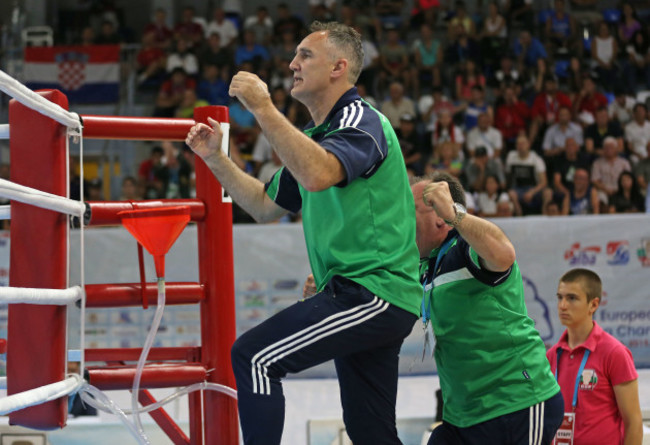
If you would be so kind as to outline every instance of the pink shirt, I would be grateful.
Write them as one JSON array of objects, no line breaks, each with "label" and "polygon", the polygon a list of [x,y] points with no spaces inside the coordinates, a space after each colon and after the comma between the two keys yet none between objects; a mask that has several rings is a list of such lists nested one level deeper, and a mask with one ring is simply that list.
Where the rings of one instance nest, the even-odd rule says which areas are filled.
[{"label": "pink shirt", "polygon": [[552,371],[556,371],[557,349],[562,348],[558,376],[558,380],[564,400],[565,412],[571,412],[574,388],[578,370],[586,348],[590,351],[583,373],[583,382],[579,384],[576,411],[575,436],[574,445],[595,444],[623,444],[624,426],[616,401],[613,387],[617,385],[637,379],[638,375],[635,368],[632,355],[628,348],[594,322],[594,327],[587,340],[581,345],[572,350],[568,346],[566,330],[562,335],[558,343],[548,350],[547,355]]}]

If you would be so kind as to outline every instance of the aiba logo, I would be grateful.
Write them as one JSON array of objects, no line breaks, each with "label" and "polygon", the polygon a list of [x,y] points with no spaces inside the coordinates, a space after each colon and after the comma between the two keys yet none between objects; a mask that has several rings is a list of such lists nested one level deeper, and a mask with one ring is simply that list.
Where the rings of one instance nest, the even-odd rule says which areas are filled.
[{"label": "aiba logo", "polygon": [[641,247],[637,251],[637,256],[643,267],[650,267],[650,238],[643,238],[641,241]]},{"label": "aiba logo", "polygon": [[88,55],[83,53],[72,52],[57,53],[55,57],[59,71],[58,72],[58,79],[59,83],[64,90],[77,90],[84,84],[86,77],[86,67],[88,60]]},{"label": "aiba logo", "polygon": [[570,248],[566,252],[565,250],[564,259],[568,261],[570,265],[593,265],[596,263],[597,255],[601,252],[601,248],[598,246],[593,246],[581,247],[580,243],[573,243]]},{"label": "aiba logo", "polygon": [[627,241],[612,241],[607,244],[606,251],[608,257],[607,264],[612,265],[624,265],[628,264],[630,259],[629,242]]}]

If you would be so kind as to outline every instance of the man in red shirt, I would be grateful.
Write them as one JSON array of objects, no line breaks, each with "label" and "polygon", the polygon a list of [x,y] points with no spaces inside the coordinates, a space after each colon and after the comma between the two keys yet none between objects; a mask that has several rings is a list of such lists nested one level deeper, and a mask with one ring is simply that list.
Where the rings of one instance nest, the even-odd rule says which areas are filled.
[{"label": "man in red shirt", "polygon": [[529,133],[530,142],[534,141],[541,128],[542,134],[545,128],[557,122],[559,109],[564,106],[570,109],[572,106],[570,98],[564,93],[558,90],[557,80],[554,75],[546,75],[544,81],[544,87],[543,91],[537,94],[534,100],[531,111],[532,116],[532,120]]},{"label": "man in red shirt", "polygon": [[607,107],[608,103],[607,98],[601,93],[597,91],[597,87],[594,79],[590,76],[586,76],[583,80],[582,88],[573,105],[574,109],[574,116],[584,125],[588,125],[594,123],[596,110],[602,107]]},{"label": "man in red shirt", "polygon": [[518,98],[515,92],[515,87],[512,85],[507,85],[504,91],[504,102],[497,107],[495,119],[495,126],[502,134],[507,153],[515,148],[515,142],[519,134],[526,131],[526,126],[530,113],[528,106]]},{"label": "man in red shirt", "polygon": [[599,306],[602,293],[602,284],[598,274],[586,269],[571,269],[560,278],[557,294],[559,319],[567,328],[556,345],[547,351],[547,357],[560,385],[565,405],[565,419],[557,435],[566,439],[568,434],[572,434],[572,441],[560,442],[576,445],[586,444],[641,445],[643,438],[642,418],[639,401],[637,376],[631,352],[621,343],[593,321],[593,315]]}]

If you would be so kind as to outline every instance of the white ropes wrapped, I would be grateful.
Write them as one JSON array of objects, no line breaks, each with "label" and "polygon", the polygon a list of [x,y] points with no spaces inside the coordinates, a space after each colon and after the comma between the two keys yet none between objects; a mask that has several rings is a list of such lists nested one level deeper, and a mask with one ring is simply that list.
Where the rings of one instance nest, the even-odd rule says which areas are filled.
[{"label": "white ropes wrapped", "polygon": [[14,411],[32,406],[37,405],[51,401],[75,392],[83,385],[83,379],[78,375],[71,375],[62,381],[29,390],[0,399],[0,415],[5,415]]},{"label": "white ropes wrapped", "polygon": [[39,207],[75,216],[82,217],[85,211],[85,204],[79,201],[73,200],[14,183],[0,178],[0,196]]},{"label": "white ropes wrapped", "polygon": [[34,92],[0,69],[0,90],[12,97],[24,105],[45,115],[67,127],[76,128],[82,127],[78,114],[70,112],[44,98],[40,95]]},{"label": "white ropes wrapped", "polygon": [[0,304],[19,304],[58,305],[66,305],[74,302],[82,298],[83,294],[83,289],[79,286],[75,286],[67,289],[51,289],[33,288],[11,287],[0,287]]},{"label": "white ropes wrapped", "polygon": [[10,128],[9,124],[1,124],[0,127],[0,139],[9,139],[10,135]]}]

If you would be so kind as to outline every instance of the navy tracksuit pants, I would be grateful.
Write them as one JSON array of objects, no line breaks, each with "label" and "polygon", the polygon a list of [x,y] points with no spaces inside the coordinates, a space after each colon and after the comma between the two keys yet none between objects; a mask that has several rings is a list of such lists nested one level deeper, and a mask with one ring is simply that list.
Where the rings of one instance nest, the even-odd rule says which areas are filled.
[{"label": "navy tracksuit pants", "polygon": [[322,292],[288,307],[238,338],[231,351],[234,372],[237,383],[239,414],[245,445],[271,445],[280,444],[284,422],[285,403],[280,380],[288,373],[296,373],[334,358],[340,387],[344,421],[349,435],[355,445],[400,444],[395,425],[395,408],[397,389],[399,351],[404,339],[410,332],[418,317],[379,298],[363,287],[338,275],[330,281]]}]

